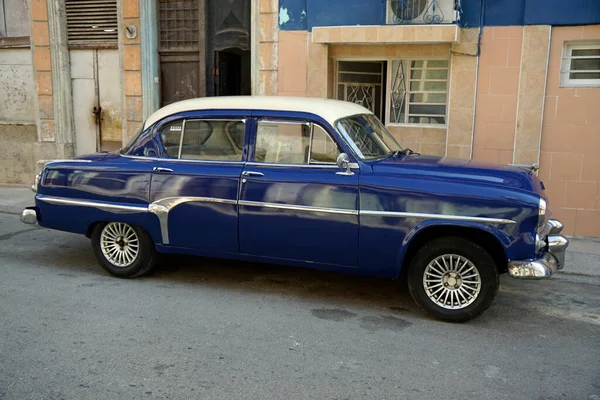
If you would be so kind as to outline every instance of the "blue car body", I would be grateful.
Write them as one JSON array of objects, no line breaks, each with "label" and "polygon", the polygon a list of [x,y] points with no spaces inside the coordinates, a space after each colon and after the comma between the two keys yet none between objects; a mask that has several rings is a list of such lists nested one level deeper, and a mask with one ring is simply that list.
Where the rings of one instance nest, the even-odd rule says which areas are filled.
[{"label": "blue car body", "polygon": [[[398,277],[414,243],[421,237],[437,229],[468,231],[493,243],[501,260],[534,260],[543,250],[535,246],[538,239],[540,198],[546,200],[542,184],[531,170],[439,157],[405,153],[374,160],[359,159],[349,142],[332,123],[318,114],[301,111],[220,108],[172,113],[146,127],[126,153],[101,153],[47,163],[38,179],[35,208],[38,223],[43,227],[87,235],[98,222],[120,221],[139,226],[149,233],[158,252],[188,254],[286,264],[390,278]],[[313,122],[324,128],[351,160],[352,174],[340,174],[338,165],[292,165],[255,162],[256,121],[264,118]],[[207,161],[172,159],[167,157],[159,132],[167,124],[186,118],[216,119],[223,118],[244,120],[246,127],[241,161]]]}]

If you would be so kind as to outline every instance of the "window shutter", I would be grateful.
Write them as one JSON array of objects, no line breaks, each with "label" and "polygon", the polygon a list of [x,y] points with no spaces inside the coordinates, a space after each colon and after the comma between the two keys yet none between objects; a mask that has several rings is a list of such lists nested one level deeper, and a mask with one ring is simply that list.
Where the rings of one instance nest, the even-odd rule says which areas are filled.
[{"label": "window shutter", "polygon": [[118,31],[117,0],[65,0],[67,20],[68,42],[70,48],[109,48],[118,46]]}]

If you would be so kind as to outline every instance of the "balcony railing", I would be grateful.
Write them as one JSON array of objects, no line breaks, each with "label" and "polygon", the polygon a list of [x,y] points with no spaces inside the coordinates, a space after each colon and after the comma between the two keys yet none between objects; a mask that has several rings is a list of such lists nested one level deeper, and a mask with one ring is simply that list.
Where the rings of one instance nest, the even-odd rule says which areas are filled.
[{"label": "balcony railing", "polygon": [[452,23],[457,22],[458,8],[457,0],[386,0],[386,4],[387,24],[433,24]]}]

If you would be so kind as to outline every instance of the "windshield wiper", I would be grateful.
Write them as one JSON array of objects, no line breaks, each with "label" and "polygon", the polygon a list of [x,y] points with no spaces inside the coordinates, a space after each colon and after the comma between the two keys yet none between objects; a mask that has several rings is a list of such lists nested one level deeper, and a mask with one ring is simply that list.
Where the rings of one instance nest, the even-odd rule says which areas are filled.
[{"label": "windshield wiper", "polygon": [[405,149],[397,150],[392,153],[392,156],[395,157],[399,155],[403,155],[407,156],[412,155],[420,155],[420,153],[415,152],[409,148],[407,148]]}]

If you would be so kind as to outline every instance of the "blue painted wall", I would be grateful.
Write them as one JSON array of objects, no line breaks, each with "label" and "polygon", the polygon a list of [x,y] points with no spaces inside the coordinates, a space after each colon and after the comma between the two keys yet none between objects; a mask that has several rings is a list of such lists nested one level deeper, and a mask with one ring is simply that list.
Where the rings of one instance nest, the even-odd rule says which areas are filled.
[{"label": "blue painted wall", "polygon": [[316,26],[368,25],[380,25],[384,23],[385,19],[385,3],[381,0],[280,0],[279,16],[280,28],[284,30],[311,30]]},{"label": "blue painted wall", "polygon": [[[484,26],[539,25],[577,25],[600,24],[600,0],[462,0],[462,9],[460,25],[467,27],[477,27],[482,21]],[[367,25],[380,25],[385,23],[385,0],[280,0],[279,17],[281,30],[311,30],[316,26]],[[483,10],[483,22],[481,19]]]}]

